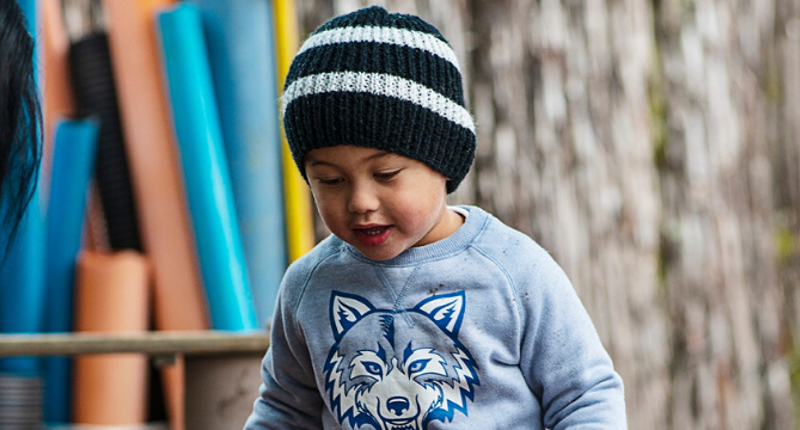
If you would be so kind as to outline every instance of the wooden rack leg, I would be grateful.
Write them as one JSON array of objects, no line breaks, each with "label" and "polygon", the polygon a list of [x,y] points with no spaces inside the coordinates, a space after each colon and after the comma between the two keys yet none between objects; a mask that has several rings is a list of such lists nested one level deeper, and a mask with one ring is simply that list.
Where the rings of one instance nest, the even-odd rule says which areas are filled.
[{"label": "wooden rack leg", "polygon": [[198,430],[241,430],[252,409],[261,380],[260,369],[263,354],[246,353],[242,354],[215,356],[185,356],[185,429]]}]

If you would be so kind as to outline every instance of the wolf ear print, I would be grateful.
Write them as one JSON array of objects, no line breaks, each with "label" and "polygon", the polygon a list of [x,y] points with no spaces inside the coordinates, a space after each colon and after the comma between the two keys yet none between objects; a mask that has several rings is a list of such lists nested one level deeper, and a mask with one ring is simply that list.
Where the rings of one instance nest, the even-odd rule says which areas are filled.
[{"label": "wolf ear print", "polygon": [[333,291],[331,295],[330,313],[331,325],[334,333],[334,337],[338,342],[343,335],[348,330],[367,314],[375,310],[374,306],[367,300],[355,295]]},{"label": "wolf ear print", "polygon": [[[413,310],[428,316],[431,320],[445,332],[457,336],[463,318],[465,299],[464,290],[458,292],[434,296],[420,302]],[[331,327],[337,343],[347,331],[365,316],[376,309],[368,300],[356,295],[333,291],[331,295],[330,312]]]},{"label": "wolf ear print", "polygon": [[426,315],[443,330],[453,335],[457,335],[463,318],[465,299],[465,294],[463,290],[458,292],[435,296],[427,299],[421,302],[414,309]]}]

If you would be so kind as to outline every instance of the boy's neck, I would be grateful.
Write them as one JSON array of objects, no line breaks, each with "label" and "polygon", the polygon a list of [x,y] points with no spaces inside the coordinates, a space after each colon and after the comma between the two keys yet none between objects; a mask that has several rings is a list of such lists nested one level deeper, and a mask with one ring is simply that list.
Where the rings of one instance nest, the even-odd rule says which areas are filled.
[{"label": "boy's neck", "polygon": [[462,225],[466,220],[468,215],[468,211],[465,209],[461,208],[457,206],[448,206],[449,210],[454,212],[458,215],[460,216]]},{"label": "boy's neck", "polygon": [[442,218],[439,223],[435,228],[438,232],[433,240],[427,240],[416,244],[415,247],[428,245],[446,239],[456,232],[465,222],[465,217],[449,207],[446,207]]},{"label": "boy's neck", "polygon": [[448,216],[453,219],[453,223],[456,227],[451,234],[455,233],[461,225],[465,223],[466,219],[465,215],[457,211],[450,207],[447,208]]}]

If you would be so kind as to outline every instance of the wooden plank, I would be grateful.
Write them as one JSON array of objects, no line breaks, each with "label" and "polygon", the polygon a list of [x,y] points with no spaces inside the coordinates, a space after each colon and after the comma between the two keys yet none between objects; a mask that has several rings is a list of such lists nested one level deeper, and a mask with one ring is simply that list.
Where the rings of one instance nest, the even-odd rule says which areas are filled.
[{"label": "wooden plank", "polygon": [[218,355],[253,352],[265,353],[269,345],[269,335],[265,332],[234,333],[210,331],[198,332],[177,332],[157,332],[129,334],[70,333],[60,334],[0,335],[0,356],[70,356],[88,354],[129,353],[142,353],[150,355],[167,355],[172,354],[195,355]]}]

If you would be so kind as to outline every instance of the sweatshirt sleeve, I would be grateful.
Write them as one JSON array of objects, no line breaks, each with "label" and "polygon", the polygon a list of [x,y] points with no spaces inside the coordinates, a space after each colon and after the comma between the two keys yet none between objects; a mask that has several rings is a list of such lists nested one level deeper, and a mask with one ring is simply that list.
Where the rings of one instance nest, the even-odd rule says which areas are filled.
[{"label": "sweatshirt sleeve", "polygon": [[525,277],[526,281],[518,285],[524,304],[521,308],[523,327],[521,366],[527,382],[542,404],[544,425],[551,430],[582,429],[627,429],[622,379],[615,371],[611,359],[603,346],[589,316],[564,272],[546,251],[540,249],[534,261],[532,276]]},{"label": "sweatshirt sleeve", "polygon": [[270,346],[263,360],[261,369],[262,383],[259,390],[259,396],[254,403],[254,408],[245,425],[243,430],[313,429],[322,429],[321,418],[323,403],[316,386],[310,358],[305,339],[294,318],[297,297],[303,286],[295,281],[301,281],[287,271],[278,296],[271,331]]}]

